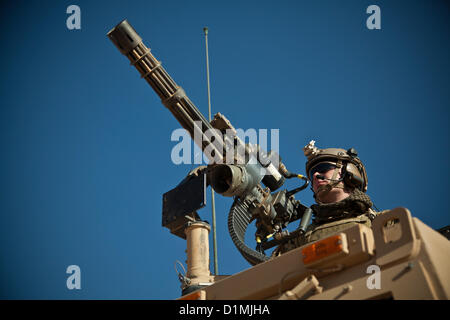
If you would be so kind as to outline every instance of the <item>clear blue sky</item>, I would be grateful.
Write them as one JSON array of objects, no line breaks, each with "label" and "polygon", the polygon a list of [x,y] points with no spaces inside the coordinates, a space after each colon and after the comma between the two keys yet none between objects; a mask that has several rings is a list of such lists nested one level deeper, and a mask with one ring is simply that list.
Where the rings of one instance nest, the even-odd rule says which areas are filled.
[{"label": "clear blue sky", "polygon": [[[180,290],[174,267],[175,260],[185,261],[185,242],[161,227],[162,194],[176,186],[192,165],[174,165],[170,156],[175,143],[170,140],[171,132],[180,127],[149,86],[106,37],[106,33],[124,18],[128,19],[174,79],[203,113],[207,116],[207,100],[203,27],[208,25],[213,113],[221,111],[237,128],[280,129],[280,154],[291,171],[304,172],[303,146],[313,138],[319,147],[356,148],[368,171],[369,183],[368,193],[380,210],[402,206],[410,209],[413,215],[435,229],[450,224],[447,201],[449,186],[449,125],[450,89],[449,6],[447,1],[165,1],[2,1],[0,8],[1,55],[0,106],[1,177],[0,181],[0,298],[26,299],[172,299],[179,296]],[[227,230],[227,214],[233,200],[216,196],[219,267],[221,274],[232,274],[250,267],[234,247]],[[73,264],[81,267],[81,290],[67,290],[66,285],[66,267]],[[81,7],[81,30],[68,30],[66,9],[71,3]],[[381,8],[381,30],[368,30],[366,8],[375,3]],[[297,197],[307,205],[313,204],[312,191],[306,190]],[[212,221],[209,207],[199,212],[203,219]],[[289,181],[289,189],[297,185]]]}]

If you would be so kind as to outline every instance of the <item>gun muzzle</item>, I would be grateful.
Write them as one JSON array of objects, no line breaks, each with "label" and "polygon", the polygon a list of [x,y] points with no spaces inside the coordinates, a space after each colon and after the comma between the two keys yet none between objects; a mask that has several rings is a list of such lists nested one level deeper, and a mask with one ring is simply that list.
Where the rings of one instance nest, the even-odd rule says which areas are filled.
[{"label": "gun muzzle", "polygon": [[116,27],[109,31],[107,35],[111,41],[115,44],[122,54],[126,55],[130,53],[134,49],[142,42],[142,39],[128,22],[126,19],[119,23]]}]

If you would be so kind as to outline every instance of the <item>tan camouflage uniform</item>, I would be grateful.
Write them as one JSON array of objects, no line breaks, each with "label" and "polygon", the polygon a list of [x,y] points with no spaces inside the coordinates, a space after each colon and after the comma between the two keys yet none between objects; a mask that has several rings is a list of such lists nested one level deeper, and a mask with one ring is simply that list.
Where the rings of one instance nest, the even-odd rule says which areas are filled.
[{"label": "tan camouflage uniform", "polygon": [[361,224],[371,227],[371,221],[378,215],[384,212],[376,212],[370,208],[373,206],[369,196],[357,189],[355,189],[349,197],[341,201],[328,204],[315,204],[311,206],[314,214],[313,222],[308,227],[305,234],[289,241],[276,248],[272,254],[272,258],[288,251],[312,242],[325,238],[330,235],[337,233],[354,225]]}]

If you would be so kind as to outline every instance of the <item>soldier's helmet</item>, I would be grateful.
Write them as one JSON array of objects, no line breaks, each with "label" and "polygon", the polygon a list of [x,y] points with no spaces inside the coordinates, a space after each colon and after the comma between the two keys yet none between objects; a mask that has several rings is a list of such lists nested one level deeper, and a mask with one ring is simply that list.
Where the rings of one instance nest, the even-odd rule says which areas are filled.
[{"label": "soldier's helmet", "polygon": [[313,140],[303,148],[304,153],[307,158],[306,167],[306,173],[311,182],[312,180],[312,175],[311,173],[317,165],[325,162],[336,164],[339,162],[342,166],[342,177],[344,185],[350,188],[357,188],[363,192],[367,191],[368,180],[366,170],[363,164],[357,155],[357,151],[353,148],[348,149],[348,150],[337,148],[318,149],[315,145],[315,141]]}]

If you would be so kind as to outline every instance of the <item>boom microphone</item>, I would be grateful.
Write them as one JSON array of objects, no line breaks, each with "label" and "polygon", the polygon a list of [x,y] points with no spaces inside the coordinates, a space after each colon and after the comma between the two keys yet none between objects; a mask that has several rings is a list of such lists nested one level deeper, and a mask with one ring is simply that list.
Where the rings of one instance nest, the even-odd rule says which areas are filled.
[{"label": "boom microphone", "polygon": [[317,177],[316,175],[317,179],[324,180],[332,181],[334,182],[343,181],[343,178],[341,178],[337,180],[335,180],[327,178],[323,175],[317,175]]}]

